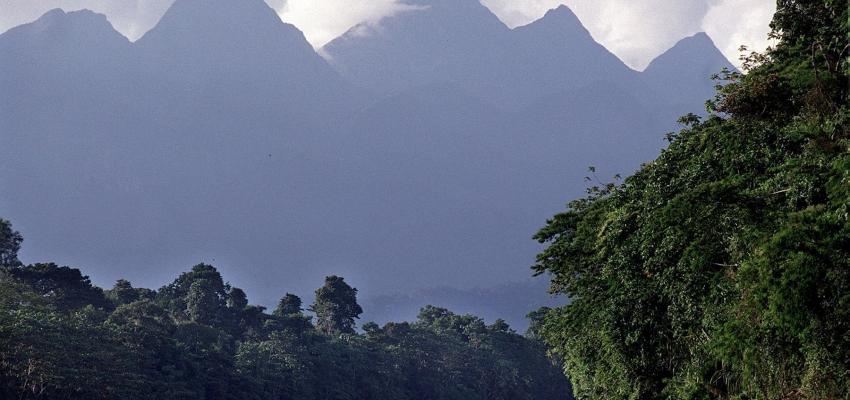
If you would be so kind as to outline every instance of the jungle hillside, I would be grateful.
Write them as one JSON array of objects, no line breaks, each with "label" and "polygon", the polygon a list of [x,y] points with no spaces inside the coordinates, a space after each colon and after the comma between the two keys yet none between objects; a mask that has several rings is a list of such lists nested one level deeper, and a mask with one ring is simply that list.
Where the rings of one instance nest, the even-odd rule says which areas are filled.
[{"label": "jungle hillside", "polygon": [[684,129],[668,136],[669,147],[625,181],[594,186],[587,197],[571,202],[567,211],[552,218],[535,238],[548,246],[538,257],[535,272],[553,274],[552,291],[570,296],[573,303],[546,313],[543,336],[562,360],[578,399],[850,399],[850,111],[848,107],[848,2],[821,0],[779,0],[772,28],[776,45],[763,54],[751,54],[745,58],[745,73],[720,73],[717,96],[707,103],[708,117],[689,115],[681,119]]}]

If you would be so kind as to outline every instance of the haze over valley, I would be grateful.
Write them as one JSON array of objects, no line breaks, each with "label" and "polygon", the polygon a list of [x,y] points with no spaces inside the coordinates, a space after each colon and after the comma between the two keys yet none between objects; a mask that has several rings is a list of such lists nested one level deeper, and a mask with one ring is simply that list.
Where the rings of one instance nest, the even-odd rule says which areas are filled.
[{"label": "haze over valley", "polygon": [[[529,25],[510,28],[476,0],[407,0],[415,10],[391,15],[374,24],[359,24],[318,50],[262,0],[177,0],[152,29],[133,42],[116,31],[103,14],[52,10],[35,21],[0,34],[0,183],[0,210],[27,238],[21,257],[24,262],[48,260],[84,268],[96,283],[107,287],[121,277],[139,286],[158,287],[187,267],[203,261],[216,265],[233,284],[248,289],[252,303],[273,305],[285,290],[305,295],[326,275],[344,275],[364,296],[378,303],[412,292],[459,291],[468,295],[442,296],[465,312],[476,312],[475,294],[508,284],[536,288],[528,295],[542,306],[565,301],[548,298],[531,279],[529,268],[541,247],[530,238],[567,199],[581,196],[589,185],[609,182],[657,156],[679,115],[702,109],[715,90],[710,75],[733,67],[704,32],[683,39],[640,71],[634,70],[596,41],[568,6],[557,7]],[[520,328],[526,325],[519,310],[502,317]],[[413,316],[372,315],[377,321]]]},{"label": "haze over valley", "polygon": [[203,400],[850,400],[850,34],[850,6],[835,0],[201,0],[0,0],[0,399]]}]

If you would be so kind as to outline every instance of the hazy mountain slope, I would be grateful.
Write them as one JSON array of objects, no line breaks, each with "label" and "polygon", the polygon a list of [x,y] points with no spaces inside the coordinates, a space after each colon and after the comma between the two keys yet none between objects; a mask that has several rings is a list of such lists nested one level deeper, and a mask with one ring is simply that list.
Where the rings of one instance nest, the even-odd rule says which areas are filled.
[{"label": "hazy mountain slope", "polygon": [[177,0],[155,27],[135,43],[147,81],[160,84],[152,93],[156,98],[171,97],[185,105],[199,105],[243,116],[247,120],[261,120],[272,122],[279,129],[347,117],[354,106],[355,92],[313,49],[298,29],[281,21],[277,14],[263,0]]},{"label": "hazy mountain slope", "polygon": [[548,12],[541,18],[527,25],[515,28],[512,32],[512,48],[508,63],[504,68],[507,78],[518,88],[528,88],[529,92],[521,94],[527,102],[532,102],[546,96],[557,94],[569,95],[576,90],[598,81],[613,82],[636,92],[642,89],[638,75],[613,54],[595,41],[573,12],[567,7],[562,5]]},{"label": "hazy mountain slope", "polygon": [[529,312],[544,306],[553,307],[565,304],[567,299],[554,297],[548,294],[548,281],[543,278],[505,284],[490,288],[468,289],[459,289],[447,287],[440,287],[417,290],[412,293],[364,297],[362,301],[364,312],[360,320],[364,322],[373,321],[383,324],[392,321],[414,321],[421,308],[426,305],[433,305],[450,309],[462,314],[475,313],[489,323],[501,318],[522,335],[528,327],[526,316]]},{"label": "hazy mountain slope", "polygon": [[85,115],[92,118],[91,107],[100,92],[114,97],[113,104],[121,101],[127,80],[126,69],[131,47],[130,42],[113,29],[104,16],[87,11],[67,13],[57,9],[49,12],[35,22],[14,28],[0,36],[0,90],[3,94],[0,98],[0,112],[7,130],[16,130],[18,122],[25,127],[62,114],[67,115]]},{"label": "hazy mountain slope", "polygon": [[[477,1],[421,0],[411,4],[420,8],[385,20],[369,35],[348,34],[337,41],[339,59],[350,58],[368,87],[391,94],[365,97],[316,54],[296,28],[283,23],[261,0],[178,0],[156,27],[136,43],[129,43],[96,14],[51,12],[39,21],[0,35],[0,81],[10,96],[0,96],[1,181],[9,189],[0,196],[0,214],[12,218],[29,239],[24,256],[28,261],[49,259],[85,267],[101,285],[121,276],[147,286],[157,286],[176,271],[201,261],[213,262],[258,296],[256,301],[273,305],[285,289],[307,295],[314,282],[329,274],[343,274],[366,293],[386,293],[438,286],[487,287],[524,278],[539,246],[528,238],[566,199],[584,192],[588,165],[598,165],[598,179],[607,182],[614,173],[628,174],[656,154],[673,117],[666,118],[663,98],[643,85],[643,78],[595,42],[566,7],[558,8],[533,24],[510,31]],[[693,58],[698,66],[701,53],[672,56]],[[286,289],[269,282],[289,282]]]},{"label": "hazy mountain slope", "polygon": [[[360,113],[343,139],[347,153],[344,170],[348,172],[344,189],[350,203],[359,205],[348,209],[350,260],[361,265],[384,265],[380,287],[391,287],[399,280],[413,287],[429,286],[437,276],[457,276],[451,279],[474,279],[485,285],[498,283],[498,277],[523,275],[528,253],[536,248],[534,243],[525,239],[532,228],[534,201],[524,201],[521,186],[514,183],[529,172],[525,164],[516,162],[526,153],[514,146],[522,143],[522,138],[505,128],[510,117],[452,84],[442,84],[415,88],[379,102]],[[471,271],[490,271],[482,276]]]},{"label": "hazy mountain slope", "polygon": [[396,93],[413,86],[451,82],[497,105],[515,108],[529,103],[545,94],[570,91],[597,80],[612,80],[638,88],[638,75],[594,40],[575,15],[565,5],[550,11],[541,19],[526,26],[511,30],[477,0],[450,1],[438,0],[411,0],[406,3],[420,8],[382,19],[377,25],[361,24],[327,45],[321,50],[337,70],[354,83],[378,93]]},{"label": "hazy mountain slope", "polygon": [[[537,245],[528,238],[548,210],[560,208],[564,192],[580,195],[584,191],[588,165],[599,165],[600,179],[610,179],[615,173],[628,174],[661,148],[663,134],[654,128],[659,125],[634,97],[625,90],[601,83],[576,90],[576,96],[557,94],[518,112],[505,112],[452,84],[429,85],[407,90],[377,103],[360,113],[343,139],[348,157],[343,159],[347,183],[343,192],[351,203],[361,205],[347,212],[351,236],[347,238],[349,259],[356,264],[402,266],[385,270],[380,286],[391,286],[398,281],[428,285],[438,276],[468,276],[478,286],[496,284],[493,277],[522,277]],[[386,244],[375,251],[375,242]],[[622,108],[611,109],[613,103]]]},{"label": "hazy mountain slope", "polygon": [[[0,56],[4,88],[14,86],[2,96],[2,182],[7,188],[0,200],[3,214],[20,216],[20,227],[34,235],[28,251],[43,258],[92,267],[93,275],[109,280],[120,275],[152,284],[189,263],[216,258],[227,268],[247,263],[259,269],[272,269],[282,260],[308,269],[316,266],[301,261],[313,258],[309,244],[321,241],[319,227],[334,203],[335,146],[330,132],[357,107],[352,90],[311,48],[297,30],[282,23],[263,1],[223,1],[218,9],[193,0],[179,0],[159,25],[141,42],[132,45],[115,32],[102,16],[90,19],[91,13],[50,13],[36,23],[0,35],[0,44],[15,57]],[[303,275],[304,280],[321,278],[322,270]],[[251,270],[243,270],[236,277],[253,277]],[[256,279],[255,287],[262,287],[263,279]]]},{"label": "hazy mountain slope", "polygon": [[714,96],[716,82],[711,79],[714,74],[718,74],[725,68],[731,71],[737,70],[717,48],[709,36],[704,33],[699,33],[695,35],[681,40],[673,47],[654,59],[641,75],[644,79],[659,95],[658,101],[666,115],[672,117],[690,112],[698,112],[704,109],[704,102]]},{"label": "hazy mountain slope", "polygon": [[404,0],[405,4],[413,6],[414,10],[406,11],[384,19],[377,25],[361,24],[324,46],[322,51],[338,71],[353,83],[380,94],[394,93],[415,86],[471,79],[478,81],[475,75],[497,64],[501,56],[500,49],[507,40],[509,30],[498,18],[476,0]]},{"label": "hazy mountain slope", "polygon": [[131,44],[111,27],[104,16],[86,11],[67,13],[54,9],[35,22],[15,28],[0,36],[0,136],[3,144],[0,148],[0,181],[4,190],[0,200],[0,207],[6,215],[21,215],[23,227],[45,236],[31,243],[35,251],[57,243],[56,252],[46,251],[48,257],[88,248],[92,253],[109,249],[108,241],[99,241],[100,237],[124,238],[122,230],[113,228],[126,225],[133,214],[115,211],[133,209],[141,205],[136,186],[138,179],[125,162],[127,153],[126,139],[132,134],[123,129],[132,119],[132,103],[130,99],[133,89]]}]

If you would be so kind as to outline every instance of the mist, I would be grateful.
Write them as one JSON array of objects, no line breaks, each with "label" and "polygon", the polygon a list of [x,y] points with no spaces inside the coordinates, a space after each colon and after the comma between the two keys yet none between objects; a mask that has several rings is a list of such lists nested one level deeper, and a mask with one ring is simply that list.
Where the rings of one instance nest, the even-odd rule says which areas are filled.
[{"label": "mist", "polygon": [[[0,36],[0,85],[3,93],[0,116],[4,136],[2,176],[4,187],[0,209],[27,238],[20,257],[27,262],[52,261],[85,269],[95,283],[107,287],[121,277],[143,287],[158,287],[199,261],[217,266],[233,285],[248,289],[253,303],[272,305],[286,291],[308,297],[326,275],[346,276],[365,298],[378,299],[430,289],[467,291],[471,300],[482,290],[534,280],[529,269],[542,246],[531,238],[552,214],[593,185],[627,175],[660,152],[677,116],[701,107],[714,88],[709,75],[732,66],[706,34],[684,38],[643,72],[634,70],[598,42],[573,11],[563,5],[533,23],[512,29],[477,1],[418,0],[406,2],[407,9],[349,31],[316,51],[299,29],[280,20],[277,12],[261,1],[180,0],[138,40],[130,43],[101,13],[54,11]],[[510,323],[524,327],[524,314],[510,310]],[[561,300],[528,292],[541,305]]]}]

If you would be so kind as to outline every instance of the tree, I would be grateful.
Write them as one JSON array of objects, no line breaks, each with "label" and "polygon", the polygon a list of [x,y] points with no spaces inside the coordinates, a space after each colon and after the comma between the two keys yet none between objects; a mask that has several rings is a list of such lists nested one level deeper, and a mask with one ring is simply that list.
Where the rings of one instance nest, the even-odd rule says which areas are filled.
[{"label": "tree", "polygon": [[220,311],[223,307],[221,299],[216,292],[215,286],[209,279],[200,279],[192,282],[186,297],[186,314],[191,321],[204,325],[213,325],[219,322]]},{"label": "tree", "polygon": [[527,337],[534,340],[543,340],[543,330],[547,315],[551,311],[551,307],[542,307],[537,310],[528,313],[526,317],[529,321],[529,325],[525,335]]},{"label": "tree", "polygon": [[376,323],[371,321],[364,324],[363,324],[362,328],[365,333],[368,337],[375,337],[375,335],[379,334],[381,330],[380,326]]},{"label": "tree", "polygon": [[241,311],[245,309],[248,305],[247,296],[243,290],[239,288],[231,288],[227,298],[227,306],[232,309],[236,311]]},{"label": "tree", "polygon": [[349,333],[354,334],[355,321],[363,311],[356,301],[357,290],[346,283],[343,278],[336,276],[327,276],[324,286],[316,290],[316,299],[310,310],[316,314],[317,318],[316,328],[320,331],[327,334]]},{"label": "tree", "polygon": [[121,347],[120,357],[130,361],[133,367],[128,372],[132,374],[126,383],[136,388],[132,398],[154,399],[184,397],[189,390],[181,380],[181,375],[187,373],[185,364],[181,362],[181,355],[173,338],[176,328],[168,313],[148,298],[120,305],[109,316],[104,325]]},{"label": "tree", "polygon": [[[297,298],[288,295],[279,317],[266,314],[261,306],[248,306],[239,311],[223,305],[215,273],[206,268],[186,275],[167,291],[171,296],[186,283],[191,282],[180,302],[163,301],[163,297],[140,296],[139,300],[129,301],[143,291],[122,280],[108,293],[115,304],[128,301],[113,308],[95,308],[90,304],[60,312],[54,303],[67,300],[62,296],[46,296],[0,268],[0,398],[30,399],[111,398],[144,399],[256,399],[351,400],[385,398],[404,400],[449,399],[477,400],[481,399],[540,400],[561,399],[568,390],[567,380],[545,355],[545,348],[512,332],[500,320],[487,328],[479,318],[429,306],[423,314],[428,322],[388,324],[382,329],[373,323],[364,324],[365,335],[324,335],[307,328],[310,320],[299,311]],[[355,302],[355,290],[332,278],[319,298],[331,303]],[[189,308],[181,311],[166,308],[179,305]],[[227,294],[239,293],[233,288]]]},{"label": "tree", "polygon": [[144,299],[153,299],[155,294],[151,290],[142,288],[134,288],[130,282],[124,279],[118,279],[112,289],[105,292],[106,297],[116,306],[127,304]]},{"label": "tree", "polygon": [[97,308],[108,308],[112,305],[106,298],[102,289],[92,285],[88,276],[83,275],[79,269],[67,267],[61,267],[53,263],[32,264],[25,267],[13,268],[9,270],[11,275],[30,286],[36,292],[48,299],[54,306],[63,311],[69,311],[91,305]]},{"label": "tree", "polygon": [[493,332],[509,333],[513,333],[513,331],[510,327],[508,323],[502,319],[498,319],[492,324],[488,326],[487,325],[487,329]]},{"label": "tree", "polygon": [[201,301],[199,296],[204,297],[211,303],[215,303],[217,309],[224,308],[228,297],[228,286],[224,282],[220,273],[213,266],[205,264],[197,264],[190,271],[182,274],[170,284],[163,287],[157,292],[156,301],[165,309],[172,313],[175,318],[180,321],[188,321],[192,319],[187,313],[190,308],[187,304],[188,295],[193,284],[197,281],[205,281],[202,285],[204,292],[196,291],[195,301]]},{"label": "tree", "polygon": [[0,218],[0,267],[4,266],[11,267],[20,265],[20,262],[17,257],[18,252],[20,249],[23,238],[19,232],[13,230],[12,225],[10,222],[4,219]]},{"label": "tree", "polygon": [[288,292],[283,298],[281,298],[276,309],[274,310],[273,315],[280,317],[283,316],[301,314],[302,310],[302,300],[297,296]]},{"label": "tree", "polygon": [[383,328],[374,323],[364,324],[365,335],[354,334],[354,321],[362,311],[356,300],[357,291],[338,277],[327,277],[312,307],[322,322],[320,331],[334,335],[318,334],[301,309],[301,298],[287,293],[271,316],[260,306],[248,306],[245,291],[227,286],[213,266],[199,264],[157,292],[132,286],[128,280],[119,280],[105,293],[78,270],[53,264],[35,264],[27,267],[9,266],[0,267],[0,398],[35,400],[81,398],[270,400],[274,399],[335,400],[389,398],[401,400],[458,399],[560,400],[569,389],[566,379],[547,358],[543,347],[514,333],[501,319],[489,327],[479,318],[428,306],[417,324],[389,323]]},{"label": "tree", "polygon": [[274,333],[268,340],[242,342],[237,349],[235,359],[236,366],[244,376],[264,382],[264,388],[271,399],[309,399],[309,381],[311,372],[307,364],[309,357],[306,348],[295,340],[283,334]]},{"label": "tree", "polygon": [[848,217],[850,190],[850,110],[848,98],[848,8],[844,1],[779,0],[772,34],[780,40],[775,49],[746,57],[747,74],[724,74],[728,82],[708,104],[712,114],[704,119],[691,115],[681,119],[685,129],[669,136],[669,147],[622,184],[590,189],[589,197],[571,202],[567,211],[553,217],[535,238],[548,246],[537,258],[536,273],[552,273],[552,290],[568,295],[572,302],[547,313],[541,334],[560,357],[579,397],[605,399],[639,398],[760,399],[847,398],[850,394],[850,296],[850,223]]}]

